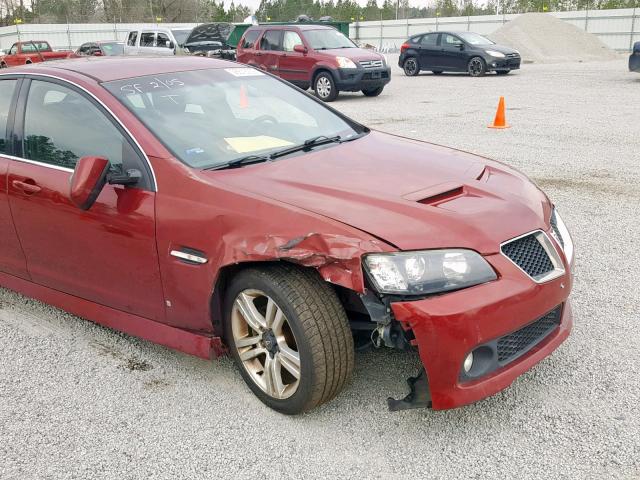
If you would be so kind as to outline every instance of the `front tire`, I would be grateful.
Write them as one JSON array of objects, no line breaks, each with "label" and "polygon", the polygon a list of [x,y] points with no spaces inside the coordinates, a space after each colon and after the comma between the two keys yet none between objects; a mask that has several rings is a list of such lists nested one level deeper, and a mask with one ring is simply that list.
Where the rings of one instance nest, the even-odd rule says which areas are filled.
[{"label": "front tire", "polygon": [[242,271],[232,279],[226,292],[224,323],[226,343],[248,386],[261,401],[271,408],[285,414],[299,414],[333,399],[344,387],[351,375],[354,363],[354,351],[353,340],[346,314],[335,293],[314,271],[286,264],[261,268],[252,268]]},{"label": "front tire", "polygon": [[314,83],[314,89],[316,96],[320,99],[325,102],[330,102],[334,101],[337,97],[339,92],[335,85],[333,77],[330,73],[326,72],[320,72],[316,77]]},{"label": "front tire", "polygon": [[403,67],[404,72],[406,76],[417,76],[420,72],[420,67],[418,61],[415,57],[409,57],[404,60]]},{"label": "front tire", "polygon": [[376,97],[380,95],[384,89],[385,88],[381,86],[373,89],[363,89],[362,92],[365,96],[370,97]]},{"label": "front tire", "polygon": [[468,72],[470,76],[475,77],[480,77],[485,75],[486,71],[486,65],[484,60],[480,57],[473,57],[469,60],[468,67]]}]

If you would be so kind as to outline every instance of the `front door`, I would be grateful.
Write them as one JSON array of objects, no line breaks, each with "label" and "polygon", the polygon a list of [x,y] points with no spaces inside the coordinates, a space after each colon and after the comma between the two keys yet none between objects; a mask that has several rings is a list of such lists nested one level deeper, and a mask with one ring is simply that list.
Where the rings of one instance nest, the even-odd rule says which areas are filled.
[{"label": "front door", "polygon": [[[8,185],[10,206],[18,236],[26,257],[29,274],[35,283],[108,306],[163,322],[165,309],[160,277],[155,235],[155,188],[143,154],[131,142],[126,133],[109,118],[105,110],[78,90],[61,81],[26,80],[20,92],[14,129],[19,145],[9,168]],[[135,188],[107,185],[89,210],[80,210],[71,203],[68,195],[70,178],[77,160],[84,156],[100,156],[108,158],[113,168],[140,169],[143,178]]]},{"label": "front door", "polygon": [[464,49],[465,47],[464,42],[457,36],[449,34],[442,34],[441,43],[441,49],[443,62],[443,66],[452,70],[464,71],[467,69],[466,60],[467,55]]},{"label": "front door", "polygon": [[294,51],[294,45],[305,45],[297,32],[293,31],[283,31],[282,51],[283,51],[279,59],[278,69],[280,77],[298,85],[310,85],[310,73],[312,72],[315,61],[312,56]]},{"label": "front door", "polygon": [[9,79],[1,78],[0,83],[0,271],[6,273],[28,279],[25,257],[16,233],[9,205],[9,200],[7,186],[7,178],[11,161],[12,146],[9,140],[15,102],[17,96],[19,81],[15,79]]}]

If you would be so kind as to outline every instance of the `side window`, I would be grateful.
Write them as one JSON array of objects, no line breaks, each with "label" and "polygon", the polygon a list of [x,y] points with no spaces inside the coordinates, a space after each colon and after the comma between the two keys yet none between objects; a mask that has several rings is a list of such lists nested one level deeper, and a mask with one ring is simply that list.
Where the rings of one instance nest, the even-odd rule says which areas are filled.
[{"label": "side window", "polygon": [[277,30],[267,30],[261,39],[260,48],[262,50],[268,50],[275,51],[280,50],[280,35],[281,31]]},{"label": "side window", "polygon": [[159,47],[166,48],[170,48],[169,46],[171,41],[169,37],[166,34],[158,32],[157,35],[157,46]]},{"label": "side window", "polygon": [[154,47],[155,37],[155,33],[151,32],[142,32],[141,35],[140,42],[140,46],[143,47]]},{"label": "side window", "polygon": [[17,84],[17,80],[1,80],[0,83],[0,153],[8,153],[7,132],[7,124],[8,116],[13,95]]},{"label": "side window", "polygon": [[13,55],[17,54],[17,44],[13,44],[9,51],[9,55]]},{"label": "side window", "polygon": [[448,34],[444,34],[441,42],[442,46],[451,47],[456,47],[463,44],[463,43],[458,37]]},{"label": "side window", "polygon": [[85,156],[99,156],[106,157],[112,165],[123,164],[123,158],[129,158],[134,154],[129,143],[117,129],[95,105],[77,92],[60,85],[43,81],[32,80],[27,100],[24,128],[24,158],[67,168],[74,168],[78,159]]},{"label": "side window", "polygon": [[299,44],[304,45],[300,37],[296,32],[290,31],[285,31],[283,38],[283,50],[289,52],[293,51],[294,46]]},{"label": "side window", "polygon": [[135,46],[138,34],[138,32],[136,31],[131,31],[128,36],[127,43],[128,46]]},{"label": "side window", "polygon": [[421,36],[417,36],[409,39],[409,42],[413,44],[420,44],[422,39],[422,37]]},{"label": "side window", "polygon": [[253,30],[255,31],[250,31],[246,33],[243,39],[242,48],[247,49],[254,48],[256,40],[257,40],[259,34],[259,30]]},{"label": "side window", "polygon": [[33,43],[26,43],[22,44],[22,53],[32,53],[36,51]]},{"label": "side window", "polygon": [[432,33],[434,34],[428,34],[423,36],[420,43],[424,46],[436,46],[438,34],[436,33]]},{"label": "side window", "polygon": [[87,55],[88,53],[88,48],[89,44],[84,44],[80,46],[77,53],[80,55]]}]

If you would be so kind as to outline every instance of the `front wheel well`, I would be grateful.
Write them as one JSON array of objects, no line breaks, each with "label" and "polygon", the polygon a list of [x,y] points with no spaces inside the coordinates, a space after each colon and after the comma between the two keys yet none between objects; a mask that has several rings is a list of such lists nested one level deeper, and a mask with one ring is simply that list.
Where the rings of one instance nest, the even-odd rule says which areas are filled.
[{"label": "front wheel well", "polygon": [[327,73],[331,75],[335,83],[335,76],[331,69],[325,67],[321,67],[314,71],[313,74],[311,84],[311,88],[314,88],[316,79],[319,74],[323,73]]}]

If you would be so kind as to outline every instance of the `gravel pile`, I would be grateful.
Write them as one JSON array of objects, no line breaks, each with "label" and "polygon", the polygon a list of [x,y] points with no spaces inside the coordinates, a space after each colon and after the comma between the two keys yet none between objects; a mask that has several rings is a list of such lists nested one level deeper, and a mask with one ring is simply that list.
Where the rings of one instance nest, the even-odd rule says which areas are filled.
[{"label": "gravel pile", "polygon": [[[385,398],[407,393],[405,378],[418,372],[418,359],[413,355],[385,350],[357,354],[353,381],[335,401],[301,417],[289,418],[267,409],[250,393],[230,359],[208,362],[109,330],[0,288],[0,480],[57,479],[320,479],[530,479],[631,480],[640,478],[640,326],[640,248],[638,143],[640,122],[632,122],[640,102],[640,74],[630,74],[622,61],[527,66],[505,77],[490,75],[480,78],[451,74],[406,77],[394,66],[393,80],[379,98],[367,98],[359,93],[342,95],[331,105],[373,128],[484,154],[517,167],[537,182],[557,205],[575,237],[577,259],[572,297],[575,319],[573,334],[559,349],[500,394],[465,408],[442,412],[423,410],[388,413]],[[508,130],[490,130],[486,126],[493,118],[499,95],[506,96]],[[397,65],[397,56],[389,56],[389,64]]]},{"label": "gravel pile", "polygon": [[519,16],[501,27],[489,36],[495,42],[519,50],[525,62],[542,63],[582,62],[586,61],[609,60],[618,58],[618,54],[610,49],[598,38],[565,21],[544,13],[528,13]]}]

